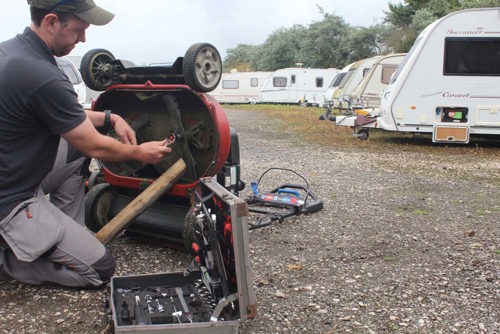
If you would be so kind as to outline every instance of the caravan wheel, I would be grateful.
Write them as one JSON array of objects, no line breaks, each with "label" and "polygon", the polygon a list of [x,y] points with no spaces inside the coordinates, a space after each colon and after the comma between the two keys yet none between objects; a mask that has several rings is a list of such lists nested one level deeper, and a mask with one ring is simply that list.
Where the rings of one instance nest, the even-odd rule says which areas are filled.
[{"label": "caravan wheel", "polygon": [[357,136],[360,140],[367,140],[369,138],[369,134],[368,129],[362,129],[358,131]]}]

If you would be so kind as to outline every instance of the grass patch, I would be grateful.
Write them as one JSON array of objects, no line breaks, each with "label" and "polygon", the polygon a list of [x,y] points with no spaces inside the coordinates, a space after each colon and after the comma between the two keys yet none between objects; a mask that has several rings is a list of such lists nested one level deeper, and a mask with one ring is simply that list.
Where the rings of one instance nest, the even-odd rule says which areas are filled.
[{"label": "grass patch", "polygon": [[418,209],[414,209],[413,212],[414,214],[419,215],[424,215],[428,213],[424,210]]},{"label": "grass patch", "polygon": [[280,120],[280,131],[292,132],[298,135],[304,140],[315,143],[326,144],[334,147],[351,148],[374,151],[380,151],[390,149],[395,149],[407,151],[442,151],[448,154],[492,154],[498,156],[498,149],[500,141],[476,141],[471,137],[471,143],[466,145],[460,144],[452,145],[432,143],[430,135],[416,136],[410,133],[392,132],[374,129],[370,129],[370,136],[368,140],[360,140],[353,136],[353,131],[350,127],[336,126],[334,122],[327,120],[319,120],[325,109],[316,107],[302,107],[295,105],[260,104],[254,105],[246,104],[244,105],[223,105],[223,109],[242,110],[264,113],[269,117]]},{"label": "grass patch", "polygon": [[398,329],[398,328],[397,324],[393,323],[394,322],[390,322],[386,324],[386,326],[389,330],[394,331]]},{"label": "grass patch", "polygon": [[487,211],[483,209],[478,209],[474,212],[479,216],[483,216],[487,214]]}]

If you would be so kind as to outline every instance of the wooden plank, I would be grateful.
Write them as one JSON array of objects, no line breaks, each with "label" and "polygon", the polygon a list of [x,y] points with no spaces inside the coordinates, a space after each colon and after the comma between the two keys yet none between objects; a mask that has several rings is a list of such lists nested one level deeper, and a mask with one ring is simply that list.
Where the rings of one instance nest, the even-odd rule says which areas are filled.
[{"label": "wooden plank", "polygon": [[183,159],[181,158],[175,163],[148,187],[142,192],[131,202],[110,221],[99,230],[95,235],[98,240],[105,244],[109,243],[112,239],[128,226],[131,222],[141,214],[161,196],[171,189],[171,188],[184,172],[186,169],[186,165]]}]

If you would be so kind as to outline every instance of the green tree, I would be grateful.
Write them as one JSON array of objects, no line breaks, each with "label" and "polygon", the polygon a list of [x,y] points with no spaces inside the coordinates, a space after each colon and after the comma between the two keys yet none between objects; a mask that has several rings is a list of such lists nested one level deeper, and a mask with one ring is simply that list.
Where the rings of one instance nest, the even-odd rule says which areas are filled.
[{"label": "green tree", "polygon": [[293,27],[288,29],[282,28],[272,33],[266,40],[262,46],[262,50],[258,53],[260,57],[257,62],[257,69],[264,71],[273,71],[277,69],[288,67],[293,67],[296,63],[301,62],[299,52],[301,48],[302,41],[305,37],[306,29],[303,25],[294,25]]},{"label": "green tree", "polygon": [[298,55],[305,67],[325,68],[334,67],[343,67],[346,57],[349,52],[349,47],[347,44],[347,38],[353,29],[339,16],[323,12],[323,21],[312,23],[306,31],[303,38],[300,42],[300,48]]},{"label": "green tree", "polygon": [[399,29],[403,29],[409,27],[412,21],[412,17],[415,13],[415,8],[407,4],[396,4],[388,3],[389,10],[386,14],[385,22],[390,24],[392,26]]},{"label": "green tree", "polygon": [[347,53],[345,59],[344,66],[355,61],[371,57],[377,55],[390,53],[392,50],[387,47],[385,43],[386,36],[388,32],[386,27],[380,23],[369,27],[357,27],[353,29],[351,33],[346,36],[346,49]]},{"label": "green tree", "polygon": [[256,67],[255,58],[259,48],[260,47],[252,45],[244,44],[240,44],[235,48],[227,50],[227,54],[223,62],[223,71],[228,72],[232,69],[236,69],[239,71],[255,71]]},{"label": "green tree", "polygon": [[476,8],[499,7],[498,6],[500,5],[498,0],[460,0],[457,9]]},{"label": "green tree", "polygon": [[406,52],[409,50],[420,33],[426,26],[435,20],[457,10],[476,7],[498,7],[498,0],[405,0],[404,3],[398,4],[389,3],[389,12],[386,13],[385,22],[390,29],[390,33],[386,35],[385,45],[397,52]]}]

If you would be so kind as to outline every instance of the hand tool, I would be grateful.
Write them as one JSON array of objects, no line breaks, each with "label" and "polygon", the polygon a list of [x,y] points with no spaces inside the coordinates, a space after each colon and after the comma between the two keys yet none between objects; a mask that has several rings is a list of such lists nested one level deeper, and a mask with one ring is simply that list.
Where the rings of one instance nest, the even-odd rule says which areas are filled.
[{"label": "hand tool", "polygon": [[164,306],[160,303],[158,299],[154,300],[156,301],[158,313],[159,312],[161,313],[164,312]]},{"label": "hand tool", "polygon": [[176,287],[175,290],[176,292],[183,309],[183,311],[186,317],[190,323],[193,323],[192,319],[192,315],[185,300],[183,295],[183,291],[181,287]]},{"label": "hand tool", "polygon": [[173,297],[172,296],[170,297],[174,312],[172,314],[173,317],[176,317],[179,323],[183,323],[182,322],[180,317],[182,316],[182,312],[177,310],[176,306],[175,305]]},{"label": "hand tool", "polygon": [[152,314],[154,313],[154,309],[155,309],[152,303],[152,299],[151,295],[147,295],[143,298],[145,299],[148,310],[149,313]]},{"label": "hand tool", "polygon": [[139,295],[135,295],[135,320],[138,326],[139,325],[146,325],[148,321],[144,313],[144,311],[140,300],[140,296]]},{"label": "hand tool", "polygon": [[171,133],[167,135],[165,146],[169,146],[170,144],[174,143],[177,137],[178,136],[174,133]]},{"label": "hand tool", "polygon": [[130,320],[130,312],[128,308],[128,305],[126,301],[123,301],[121,305],[122,309],[121,307],[120,315],[121,319],[124,323],[128,323]]}]

